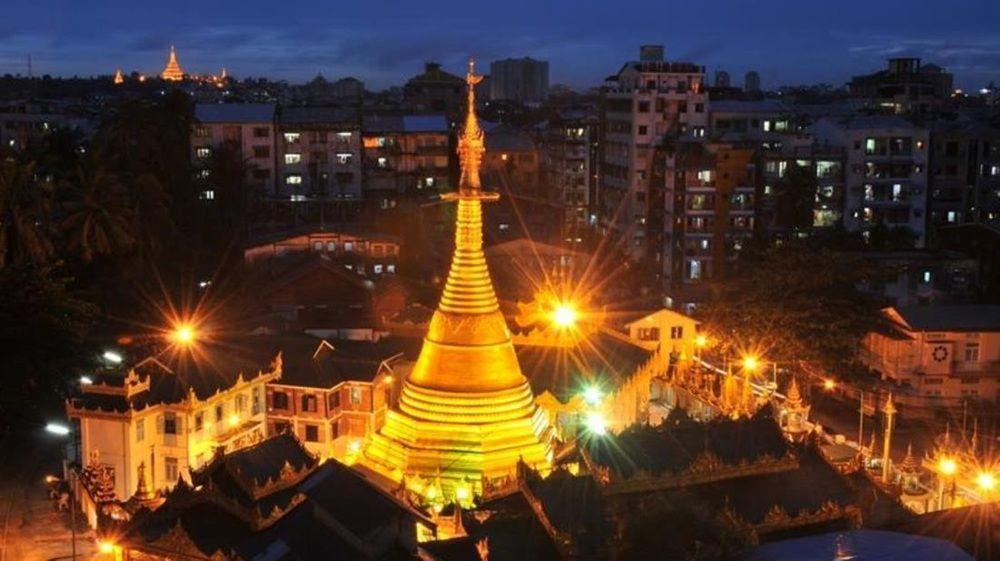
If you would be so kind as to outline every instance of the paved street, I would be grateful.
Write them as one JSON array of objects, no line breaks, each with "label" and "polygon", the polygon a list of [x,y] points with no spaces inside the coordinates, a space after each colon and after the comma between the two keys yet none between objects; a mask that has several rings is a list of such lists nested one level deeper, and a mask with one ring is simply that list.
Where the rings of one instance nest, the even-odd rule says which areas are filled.
[{"label": "paved street", "polygon": [[[71,558],[71,536],[68,513],[57,512],[48,497],[44,479],[47,474],[59,474],[62,443],[39,434],[37,438],[9,437],[0,441],[0,457],[4,460],[0,466],[0,561],[43,561]],[[83,561],[98,560],[93,536],[78,516],[77,559]]]}]

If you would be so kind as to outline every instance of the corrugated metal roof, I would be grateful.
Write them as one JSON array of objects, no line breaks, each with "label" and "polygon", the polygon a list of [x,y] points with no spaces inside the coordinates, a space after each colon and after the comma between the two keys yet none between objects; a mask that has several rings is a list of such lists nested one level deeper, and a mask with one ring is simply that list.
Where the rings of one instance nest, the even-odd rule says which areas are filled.
[{"label": "corrugated metal roof", "polygon": [[195,120],[204,123],[238,123],[273,122],[275,113],[275,105],[268,103],[242,103],[238,104],[197,104],[195,108]]}]

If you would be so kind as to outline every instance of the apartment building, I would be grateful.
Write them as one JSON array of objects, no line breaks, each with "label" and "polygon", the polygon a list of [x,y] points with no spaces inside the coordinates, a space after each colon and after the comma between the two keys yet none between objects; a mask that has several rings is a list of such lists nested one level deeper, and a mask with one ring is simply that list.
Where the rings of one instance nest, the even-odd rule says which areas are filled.
[{"label": "apartment building", "polygon": [[201,199],[210,200],[215,199],[215,192],[210,175],[210,166],[213,153],[223,145],[232,145],[249,168],[248,180],[251,187],[271,196],[279,195],[276,180],[275,119],[275,105],[268,103],[242,103],[238,104],[196,104],[191,136],[191,160],[199,176],[204,182],[204,187],[200,195]]},{"label": "apartment building", "polygon": [[813,124],[812,131],[821,149],[839,148],[845,151],[844,227],[849,231],[861,232],[866,237],[870,235],[872,228],[879,226],[890,229],[906,228],[913,234],[915,247],[924,247],[926,243],[927,202],[929,147],[929,134],[927,129],[918,127],[899,116],[861,116],[840,122],[824,118]]},{"label": "apartment building", "polygon": [[[761,167],[758,214],[760,231],[770,239],[799,235],[836,226],[842,222],[845,193],[845,163],[846,151],[840,148],[815,144],[808,138],[800,142],[784,142],[779,150],[765,150],[760,153]],[[796,201],[803,199],[811,200],[808,209],[796,209]],[[795,192],[804,185],[814,189],[810,194]]]},{"label": "apartment building", "polygon": [[940,227],[966,223],[1000,224],[1000,130],[974,121],[931,123],[931,148],[929,162],[929,206],[928,219],[930,231],[935,234]]},{"label": "apartment building", "polygon": [[438,62],[426,62],[423,72],[410,78],[403,87],[404,100],[413,111],[420,113],[442,113],[454,116],[459,115],[465,103],[466,84],[463,78],[443,70]]},{"label": "apartment building", "polygon": [[507,59],[490,62],[490,99],[498,101],[515,101],[523,103],[539,104],[545,101],[548,95],[549,77],[549,61],[536,60],[528,57],[517,59]]},{"label": "apartment building", "polygon": [[882,311],[892,327],[887,331],[869,333],[863,344],[861,359],[885,379],[892,381],[943,406],[960,406],[963,401],[980,401],[997,402],[1000,393],[1000,306],[941,306],[888,308]]},{"label": "apartment building", "polygon": [[276,145],[278,149],[278,182],[276,194],[280,197],[294,200],[323,199],[350,202],[362,199],[362,164],[360,118],[356,111],[329,107],[286,107],[279,112]]},{"label": "apartment building", "polygon": [[599,210],[599,224],[603,234],[612,236],[631,260],[657,262],[662,249],[662,194],[651,193],[663,188],[650,182],[657,147],[667,138],[681,140],[704,139],[708,125],[708,96],[703,87],[705,68],[688,62],[669,62],[664,60],[662,46],[648,45],[641,48],[639,60],[625,63],[618,73],[606,79],[603,91],[604,121]]},{"label": "apartment building", "polygon": [[24,149],[30,142],[40,139],[59,129],[75,131],[86,137],[94,131],[96,120],[92,118],[84,108],[63,101],[53,100],[26,99],[0,102],[0,149]]},{"label": "apartment building", "polygon": [[551,122],[542,134],[542,183],[549,191],[548,197],[562,206],[560,237],[564,243],[575,244],[583,242],[590,230],[596,195],[598,173],[600,121],[598,115],[585,112],[566,113]]},{"label": "apartment building", "polygon": [[756,186],[756,150],[741,145],[726,143],[681,142],[663,151],[664,210],[662,257],[662,273],[665,286],[673,288],[689,287],[722,274],[728,262],[747,246],[755,228]]},{"label": "apartment building", "polygon": [[405,359],[398,341],[385,341],[378,343],[336,340],[329,341],[312,337],[288,335],[282,341],[282,374],[267,386],[267,422],[269,435],[288,433],[295,434],[311,452],[322,458],[333,458],[350,462],[361,449],[371,433],[378,430],[384,421],[385,412],[411,363]]},{"label": "apartment building", "polygon": [[871,107],[894,113],[926,113],[944,104],[953,94],[953,76],[935,64],[922,64],[919,58],[902,57],[889,59],[885,70],[866,75],[854,76],[848,85],[851,95],[861,98]]},{"label": "apartment building", "polygon": [[715,140],[732,142],[741,141],[757,143],[764,151],[781,151],[796,138],[805,136],[798,129],[793,107],[779,100],[761,100],[755,101],[733,100],[713,100],[709,116],[709,137]]},{"label": "apartment building", "polygon": [[261,347],[235,352],[235,346],[198,342],[193,348],[177,347],[152,349],[137,360],[111,370],[94,373],[84,379],[77,395],[66,401],[67,416],[77,423],[81,458],[87,466],[100,465],[111,477],[115,498],[126,500],[136,492],[140,467],[144,467],[146,481],[153,490],[171,489],[182,473],[195,469],[211,460],[218,447],[230,452],[261,440],[265,435],[265,385],[280,376],[280,366],[274,362],[277,353]]},{"label": "apartment building", "polygon": [[377,208],[387,209],[396,207],[399,197],[425,191],[429,193],[446,192],[451,189],[450,163],[453,151],[451,147],[451,128],[445,115],[369,115],[365,117],[362,130],[364,159],[363,168],[366,178],[365,190],[366,196]]}]

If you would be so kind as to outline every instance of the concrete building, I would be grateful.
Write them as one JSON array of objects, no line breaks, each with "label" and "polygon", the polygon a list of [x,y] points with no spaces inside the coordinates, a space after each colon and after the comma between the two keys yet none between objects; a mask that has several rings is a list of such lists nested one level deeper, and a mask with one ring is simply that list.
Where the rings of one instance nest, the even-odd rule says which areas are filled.
[{"label": "concrete building", "polygon": [[[759,191],[760,203],[758,210],[760,231],[772,239],[798,235],[812,231],[829,228],[842,223],[845,194],[845,165],[846,151],[840,148],[818,145],[806,138],[804,143],[783,143],[781,150],[765,151],[761,153],[761,187]],[[815,190],[813,195],[801,195],[812,200],[810,215],[796,216],[789,212],[787,203],[796,199],[798,195],[787,191],[796,187],[787,173],[795,166],[805,168],[810,176],[815,177]]]},{"label": "concrete building", "polygon": [[755,71],[750,71],[745,74],[744,85],[744,91],[747,93],[756,93],[761,91],[761,83],[759,74]]},{"label": "concrete building", "polygon": [[705,137],[708,124],[708,96],[703,87],[705,67],[686,62],[670,62],[663,60],[663,46],[652,45],[640,48],[640,60],[625,63],[618,73],[607,79],[604,88],[604,131],[598,218],[601,232],[612,237],[631,260],[657,262],[661,252],[662,198],[650,192],[662,190],[651,182],[653,162],[657,147],[667,138],[682,140],[700,139]]},{"label": "concrete building", "polygon": [[890,58],[886,69],[872,74],[854,76],[848,85],[851,95],[866,100],[869,106],[893,113],[925,113],[940,106],[950,98],[953,92],[953,76],[937,65],[929,64],[922,65],[920,58]]},{"label": "concrete building", "polygon": [[831,119],[822,119],[813,125],[812,131],[820,148],[842,148],[846,153],[844,225],[848,231],[860,231],[867,237],[875,226],[881,226],[889,229],[906,228],[913,232],[915,247],[924,247],[927,240],[926,234],[929,145],[929,132],[898,116],[864,116],[837,123]]},{"label": "concrete building", "polygon": [[0,149],[10,149],[19,150],[24,148],[31,142],[42,138],[57,130],[61,129],[79,132],[84,139],[92,134],[96,120],[91,119],[84,109],[61,101],[31,99],[26,100],[0,101]]},{"label": "concrete building", "polygon": [[358,202],[362,197],[362,166],[360,117],[355,111],[324,107],[289,107],[281,109],[278,120],[277,156],[278,174],[277,196],[299,200],[306,198]]},{"label": "concrete building", "polygon": [[423,73],[417,75],[409,79],[403,87],[404,100],[413,111],[421,113],[444,113],[454,116],[459,114],[465,101],[465,81],[460,77],[442,70],[441,65],[435,62],[427,62]]},{"label": "concrete building", "polygon": [[395,207],[400,196],[420,191],[437,192],[446,192],[450,190],[450,160],[453,152],[450,141],[451,130],[446,115],[369,115],[365,117],[362,130],[363,138],[365,185],[365,198],[370,200],[379,208],[387,209]]},{"label": "concrete building", "polygon": [[559,203],[562,208],[561,240],[565,243],[582,243],[592,229],[592,217],[596,218],[594,206],[597,188],[600,135],[600,120],[597,114],[583,113],[567,113],[550,122],[543,134],[543,185],[550,190],[549,198]]},{"label": "concrete building", "polygon": [[931,149],[929,167],[929,227],[933,236],[941,227],[965,223],[1000,224],[1000,130],[974,121],[946,122],[931,123]]},{"label": "concrete building", "polygon": [[518,59],[508,59],[492,61],[490,65],[490,99],[495,100],[514,101],[538,104],[544,102],[548,96],[549,78],[549,61],[536,60],[528,57]]},{"label": "concrete building", "polygon": [[204,180],[204,188],[201,194],[202,199],[210,200],[216,198],[209,169],[213,152],[224,144],[233,146],[243,161],[247,163],[250,186],[268,195],[280,196],[276,179],[275,120],[275,105],[268,103],[246,103],[242,104],[196,104],[191,136],[191,160],[200,177]]},{"label": "concrete building", "polygon": [[756,186],[755,149],[727,143],[684,142],[663,151],[664,210],[661,268],[665,287],[688,288],[722,274],[728,262],[747,246],[755,225]]},{"label": "concrete building", "polygon": [[885,379],[890,380],[928,399],[931,405],[959,407],[963,401],[980,401],[997,402],[1000,385],[1000,306],[971,306],[945,306],[886,308],[883,313],[892,326],[887,332],[870,332],[863,344],[861,359]]}]

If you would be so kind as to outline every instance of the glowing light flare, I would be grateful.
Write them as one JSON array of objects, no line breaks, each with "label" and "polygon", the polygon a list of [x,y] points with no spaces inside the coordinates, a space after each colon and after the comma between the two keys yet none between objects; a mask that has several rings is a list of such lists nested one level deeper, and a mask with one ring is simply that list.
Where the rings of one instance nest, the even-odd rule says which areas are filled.
[{"label": "glowing light flare", "polygon": [[831,391],[835,389],[837,385],[836,381],[828,378],[823,380],[823,388],[827,391]]},{"label": "glowing light flare", "polygon": [[123,362],[123,356],[117,352],[110,350],[108,350],[103,353],[102,357],[109,363],[114,364],[119,364]]},{"label": "glowing light flare", "polygon": [[695,337],[695,345],[700,348],[705,348],[708,344],[708,336],[700,334]]},{"label": "glowing light flare", "polygon": [[744,369],[752,372],[756,370],[760,365],[759,359],[753,356],[747,356],[742,359],[742,365]]},{"label": "glowing light flare", "polygon": [[583,392],[583,397],[586,403],[593,405],[597,405],[601,402],[603,395],[599,387],[591,385],[586,387]]},{"label": "glowing light flare", "polygon": [[48,423],[45,427],[46,432],[57,435],[62,436],[69,435],[71,431],[69,427],[65,425],[58,423]]},{"label": "glowing light flare", "polygon": [[568,303],[559,303],[552,312],[552,320],[555,325],[563,329],[571,327],[575,325],[578,319],[578,313],[574,306]]},{"label": "glowing light flare", "polygon": [[92,378],[88,376],[81,376],[79,381],[81,385],[91,385],[94,383]]},{"label": "glowing light flare", "polygon": [[937,464],[937,469],[941,474],[949,476],[954,475],[957,471],[958,467],[957,463],[953,458],[947,457],[942,457]]},{"label": "glowing light flare", "polygon": [[238,425],[240,421],[240,418],[238,414],[234,413],[229,415],[228,420],[228,424],[232,427],[234,427]]},{"label": "glowing light flare", "polygon": [[171,339],[177,344],[186,346],[192,344],[196,338],[196,331],[194,327],[186,323],[181,323],[172,330],[170,334]]},{"label": "glowing light flare", "polygon": [[114,553],[116,546],[113,542],[101,540],[97,542],[98,549],[100,553],[107,554]]},{"label": "glowing light flare", "polygon": [[587,415],[585,422],[586,428],[590,433],[598,436],[602,436],[606,435],[608,431],[607,422],[605,418],[601,413],[596,412],[592,412]]},{"label": "glowing light flare", "polygon": [[359,453],[361,449],[361,442],[358,440],[352,440],[348,445],[347,450],[349,454],[355,455]]},{"label": "glowing light flare", "polygon": [[997,480],[995,475],[989,471],[982,471],[976,475],[976,486],[983,491],[989,492],[995,489],[997,485]]}]

